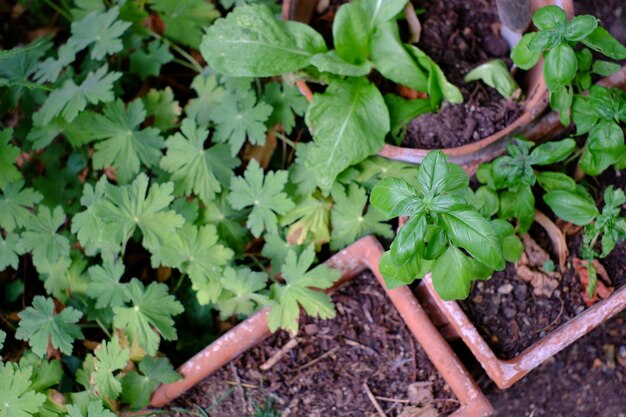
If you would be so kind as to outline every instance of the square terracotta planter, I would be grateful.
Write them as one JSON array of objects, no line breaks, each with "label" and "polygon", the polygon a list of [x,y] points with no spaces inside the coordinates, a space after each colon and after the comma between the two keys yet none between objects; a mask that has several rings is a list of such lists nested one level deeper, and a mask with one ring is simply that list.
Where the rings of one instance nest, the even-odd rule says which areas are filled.
[{"label": "square terracotta planter", "polygon": [[[336,286],[346,282],[368,269],[372,271],[408,327],[461,404],[451,417],[489,417],[494,412],[490,404],[443,337],[439,333],[409,288],[407,286],[387,291],[377,266],[384,250],[375,238],[369,236],[361,239],[332,257],[325,263],[330,267],[340,270],[343,274]],[[265,308],[242,322],[186,362],[178,370],[184,378],[176,383],[161,385],[153,394],[151,406],[161,408],[242,353],[262,342],[272,334],[267,325],[267,319],[269,308]]]},{"label": "square terracotta planter", "polygon": [[427,304],[430,315],[436,317],[435,322],[446,331],[446,335],[451,338],[460,338],[468,347],[489,376],[500,389],[506,389],[522,378],[532,370],[557,353],[626,308],[626,286],[622,287],[608,298],[589,308],[544,337],[513,358],[508,360],[498,358],[456,301],[443,301],[436,292],[429,273],[422,281],[418,289],[418,295],[423,304]]}]

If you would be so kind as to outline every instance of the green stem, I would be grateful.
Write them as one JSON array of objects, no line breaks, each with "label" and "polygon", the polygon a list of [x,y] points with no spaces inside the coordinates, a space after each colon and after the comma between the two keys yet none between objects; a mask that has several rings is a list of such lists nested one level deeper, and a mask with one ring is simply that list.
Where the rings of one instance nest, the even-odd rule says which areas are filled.
[{"label": "green stem", "polygon": [[198,70],[197,69],[187,61],[180,59],[176,58],[172,61],[180,65],[190,69],[194,71]]},{"label": "green stem", "polygon": [[96,321],[99,326],[102,330],[107,336],[110,339],[112,339],[112,335],[111,334],[108,330],[101,322],[99,319],[96,319]]},{"label": "green stem", "polygon": [[50,0],[44,0],[44,1],[49,7],[53,8],[53,9],[67,20],[71,22],[73,20],[70,14],[65,10],[64,10],[60,7]]},{"label": "green stem", "polygon": [[187,276],[187,275],[188,274],[184,273],[182,274],[181,274],[173,290],[173,293],[177,293],[184,280]]},{"label": "green stem", "polygon": [[293,148],[295,149],[296,148],[296,144],[284,135],[281,133],[277,131],[275,131],[273,132],[276,137],[282,140]]},{"label": "green stem", "polygon": [[192,65],[194,70],[200,73],[203,69],[201,65],[187,52],[185,50],[174,43],[163,37],[157,33],[149,29],[150,34],[155,38],[165,43],[169,46],[188,61]]}]

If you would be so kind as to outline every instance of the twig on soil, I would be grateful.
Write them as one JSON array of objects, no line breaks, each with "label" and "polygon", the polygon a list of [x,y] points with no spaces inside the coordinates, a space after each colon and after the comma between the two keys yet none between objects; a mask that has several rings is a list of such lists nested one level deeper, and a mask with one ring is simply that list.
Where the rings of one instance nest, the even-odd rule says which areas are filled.
[{"label": "twig on soil", "polygon": [[238,386],[250,389],[256,389],[260,387],[257,385],[250,384],[239,382],[227,380],[225,380],[224,383],[235,386]]},{"label": "twig on soil", "polygon": [[461,402],[455,399],[450,398],[438,399],[434,399],[424,402],[416,401],[408,399],[399,399],[379,396],[375,396],[376,400],[387,402],[391,402],[403,404],[417,404],[426,405],[439,402],[451,402],[461,404]]},{"label": "twig on soil", "polygon": [[357,342],[350,339],[344,338],[344,342],[348,345],[354,347],[356,347],[362,349],[370,354],[379,356],[380,355],[378,352],[371,348],[362,344]]},{"label": "twig on soil", "polygon": [[297,338],[292,338],[279,350],[275,353],[265,362],[260,366],[260,370],[265,371],[271,369],[274,365],[280,361],[285,354],[297,346],[298,342]]},{"label": "twig on soil", "polygon": [[331,355],[339,349],[339,346],[335,347],[316,358],[305,364],[295,369],[294,372],[297,372],[301,370],[311,366],[327,357]]},{"label": "twig on soil", "polygon": [[385,413],[373,394],[366,383],[364,381],[363,386],[363,387],[368,398],[376,410],[380,417],[387,417]]}]

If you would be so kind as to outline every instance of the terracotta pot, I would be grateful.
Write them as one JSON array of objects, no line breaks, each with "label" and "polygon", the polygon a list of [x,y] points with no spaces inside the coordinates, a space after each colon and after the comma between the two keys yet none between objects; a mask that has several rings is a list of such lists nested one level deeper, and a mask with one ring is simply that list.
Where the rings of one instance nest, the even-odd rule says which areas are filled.
[{"label": "terracotta pot", "polygon": [[[461,404],[459,409],[453,413],[450,417],[487,417],[492,415],[493,409],[487,400],[445,340],[438,332],[407,286],[388,291],[385,286],[385,291],[413,334]],[[264,309],[247,319],[218,339],[181,366],[178,370],[184,378],[176,383],[161,385],[153,395],[151,403],[152,407],[162,407],[248,349],[262,342],[271,335],[267,322],[268,309]],[[325,264],[342,271],[341,283],[348,281],[365,270],[370,269],[384,288],[384,282],[377,265],[384,250],[375,238],[369,236],[361,239],[328,260]]]},{"label": "terracotta pot", "polygon": [[[450,157],[450,161],[462,166],[469,175],[473,174],[480,163],[491,160],[502,154],[513,135],[518,134],[525,135],[527,126],[545,111],[549,103],[549,93],[543,77],[543,60],[539,60],[539,64],[524,74],[522,84],[525,88],[526,98],[522,115],[505,128],[494,134],[475,142],[457,147],[441,149]],[[310,21],[316,6],[317,1],[283,0],[282,18],[306,22]],[[406,148],[385,144],[379,155],[390,159],[403,161],[411,163],[420,163],[430,150],[413,148]],[[531,0],[533,10],[548,5],[557,5],[564,9],[570,18],[574,16],[573,0]],[[311,102],[313,94],[304,81],[297,81],[298,86],[302,94]],[[540,125],[536,129],[537,133],[541,134]]]}]

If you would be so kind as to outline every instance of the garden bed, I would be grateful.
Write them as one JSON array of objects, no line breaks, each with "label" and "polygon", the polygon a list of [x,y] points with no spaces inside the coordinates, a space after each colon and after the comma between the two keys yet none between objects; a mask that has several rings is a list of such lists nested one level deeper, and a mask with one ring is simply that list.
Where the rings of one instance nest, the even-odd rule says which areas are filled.
[{"label": "garden bed", "polygon": [[398,416],[429,409],[433,416],[444,416],[458,408],[458,402],[443,379],[437,372],[396,311],[389,307],[389,300],[371,273],[364,273],[353,282],[338,289],[333,296],[338,316],[331,320],[317,320],[306,317],[301,318],[299,334],[293,339],[287,332],[278,332],[261,345],[252,349],[181,397],[174,405],[186,408],[193,404],[207,407],[212,417],[230,417],[242,414],[243,409],[252,416],[255,406],[263,406],[269,399],[284,416],[369,416],[377,412],[367,393],[368,389],[388,416]]}]

